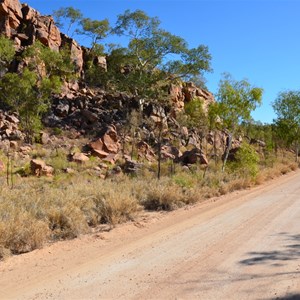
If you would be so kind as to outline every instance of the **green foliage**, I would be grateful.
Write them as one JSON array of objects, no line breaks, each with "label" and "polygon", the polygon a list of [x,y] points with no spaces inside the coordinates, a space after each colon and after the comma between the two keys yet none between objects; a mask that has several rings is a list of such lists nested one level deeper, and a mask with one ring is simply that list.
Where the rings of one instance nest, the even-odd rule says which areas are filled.
[{"label": "green foliage", "polygon": [[52,130],[53,134],[57,136],[60,136],[63,132],[63,130],[62,129],[58,127],[54,127]]},{"label": "green foliage", "polygon": [[206,125],[207,121],[207,118],[203,108],[203,102],[200,98],[196,97],[190,101],[186,103],[184,107],[186,115],[188,116],[188,120],[187,121],[188,125],[194,127],[198,128]]},{"label": "green foliage", "polygon": [[300,91],[286,91],[279,93],[279,94],[277,98],[273,103],[273,107],[279,119],[284,119],[289,120],[296,124],[300,125]]},{"label": "green foliage", "polygon": [[253,178],[255,178],[258,173],[259,169],[258,165],[259,161],[259,156],[258,154],[252,146],[246,143],[242,143],[241,147],[240,147],[235,156],[235,161],[230,164],[230,168],[234,171],[237,172],[245,178],[249,176]]},{"label": "green foliage", "polygon": [[0,75],[1,77],[1,72],[5,70],[13,59],[15,54],[15,50],[13,46],[13,42],[6,37],[1,35],[0,36]]},{"label": "green foliage", "polygon": [[223,79],[219,82],[219,90],[217,96],[218,102],[216,112],[221,119],[224,127],[232,131],[235,129],[238,124],[245,120],[251,120],[251,113],[257,106],[261,104],[262,97],[263,91],[261,88],[251,86],[247,80],[236,81],[229,74],[225,74]]},{"label": "green foliage", "polygon": [[55,77],[59,77],[59,79],[70,79],[73,77],[74,69],[74,65],[72,64],[70,51],[66,49],[63,49],[59,52],[54,51],[40,43],[41,42],[36,42],[31,46],[27,48],[23,53],[23,59],[27,62],[29,70],[36,72],[40,81],[46,78],[50,79],[55,82]]},{"label": "green foliage", "polygon": [[118,35],[128,36],[128,44],[127,48],[112,51],[108,60],[111,65],[116,66],[115,61],[121,63],[118,68],[113,68],[114,72],[111,73],[111,82],[114,82],[117,88],[122,90],[127,91],[144,98],[159,99],[166,99],[167,94],[164,90],[163,87],[180,78],[188,79],[192,76],[198,76],[204,71],[210,71],[210,56],[207,47],[201,45],[193,49],[189,49],[186,41],[182,38],[160,28],[160,21],[155,17],[149,17],[145,12],[138,10],[132,12],[128,10],[123,14],[118,16],[117,22],[113,32]]},{"label": "green foliage", "polygon": [[223,162],[222,170],[224,171],[230,149],[231,149],[232,140],[233,136],[236,132],[238,125],[242,123],[243,121],[251,119],[251,113],[261,102],[263,90],[257,87],[252,87],[247,80],[235,81],[230,74],[224,74],[224,78],[220,82],[217,96],[218,102],[214,104],[210,110],[209,115],[210,124],[215,123],[219,121],[220,126],[228,130],[228,141]]},{"label": "green foliage", "polygon": [[151,18],[146,13],[141,10],[137,10],[133,12],[126,10],[123,14],[118,16],[115,28],[113,29],[113,33],[120,35],[126,35],[132,38],[139,38],[143,37],[150,36],[153,31],[157,29],[160,23],[159,19],[157,17]]},{"label": "green foliage", "polygon": [[273,104],[273,107],[276,113],[278,118],[275,122],[275,130],[276,136],[280,138],[280,140],[284,141],[285,145],[290,146],[293,144],[295,144],[296,161],[298,161],[300,135],[300,91],[288,91],[284,92],[281,92]]},{"label": "green foliage", "polygon": [[297,149],[299,143],[300,137],[299,126],[291,120],[287,119],[278,119],[274,121],[274,131],[275,137],[279,146],[288,148],[294,145]]},{"label": "green foliage", "polygon": [[172,181],[174,181],[176,185],[177,185],[183,188],[193,188],[195,185],[195,177],[190,175],[190,174],[185,173],[181,172],[183,173],[176,174],[172,177]]},{"label": "green foliage", "polygon": [[59,28],[63,30],[66,29],[66,33],[68,36],[70,31],[72,27],[72,26],[79,23],[83,16],[80,10],[72,7],[63,7],[53,12],[53,16],[54,16],[56,20],[56,24]]},{"label": "green foliage", "polygon": [[65,53],[55,52],[39,43],[35,43],[24,51],[23,56],[28,66],[23,69],[22,73],[7,73],[1,78],[0,85],[0,95],[5,101],[11,109],[16,111],[20,114],[21,120],[21,125],[26,134],[27,142],[32,142],[35,133],[41,129],[41,117],[48,109],[50,105],[50,98],[52,93],[59,93],[62,85],[61,77],[67,77],[72,71],[72,65],[66,58]]},{"label": "green foliage", "polygon": [[80,34],[88,36],[91,40],[91,48],[93,49],[98,46],[97,45],[100,40],[106,37],[110,29],[109,23],[108,19],[100,20],[93,20],[89,18],[84,18],[80,21],[81,29],[76,30],[78,34]]}]

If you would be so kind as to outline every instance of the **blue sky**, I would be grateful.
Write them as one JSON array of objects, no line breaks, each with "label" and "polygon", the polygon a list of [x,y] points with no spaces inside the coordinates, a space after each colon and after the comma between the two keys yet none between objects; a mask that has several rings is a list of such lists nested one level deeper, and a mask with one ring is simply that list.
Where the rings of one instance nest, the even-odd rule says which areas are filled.
[{"label": "blue sky", "polygon": [[[276,98],[280,91],[292,89],[300,89],[300,1],[296,0],[181,0],[55,0],[48,1],[33,0],[27,0],[26,3],[46,15],[61,7],[71,6],[80,9],[85,16],[97,20],[108,18],[113,25],[118,15],[121,14],[127,9],[133,10],[140,9],[144,11],[150,16],[156,16],[160,19],[162,28],[182,37],[188,42],[191,48],[201,44],[207,45],[212,56],[212,62],[213,73],[206,73],[207,86],[211,92],[216,93],[219,81],[223,72],[230,72],[236,80],[248,79],[250,83],[264,89],[263,104],[252,115],[255,120],[270,124],[276,116],[273,111],[271,104]],[[80,43],[86,43],[82,39]]]}]

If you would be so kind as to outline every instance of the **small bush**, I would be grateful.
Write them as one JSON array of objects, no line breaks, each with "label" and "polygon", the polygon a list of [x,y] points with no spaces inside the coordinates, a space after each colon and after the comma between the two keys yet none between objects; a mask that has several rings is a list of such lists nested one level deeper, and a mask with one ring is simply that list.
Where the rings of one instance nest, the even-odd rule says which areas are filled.
[{"label": "small bush", "polygon": [[26,252],[31,251],[42,246],[47,239],[49,235],[49,230],[47,224],[41,220],[37,220],[31,216],[28,212],[24,212],[13,216],[14,217],[10,219],[5,221],[0,221],[0,246],[3,249],[9,249],[10,253],[17,254]]},{"label": "small bush", "polygon": [[187,200],[183,192],[181,187],[169,181],[155,181],[155,180],[150,183],[149,182],[145,191],[145,195],[142,197],[141,202],[145,209],[150,210],[172,210],[177,207],[181,207]]},{"label": "small bush", "polygon": [[135,215],[139,209],[139,205],[137,200],[128,188],[124,185],[118,188],[114,187],[112,183],[112,186],[100,192],[98,192],[92,198],[95,205],[94,210],[96,212],[97,222],[99,224],[107,223],[112,225],[124,222],[129,220],[133,220]]},{"label": "small bush", "polygon": [[241,174],[244,178],[248,177],[255,178],[257,175],[259,170],[258,166],[259,160],[259,156],[258,154],[252,146],[244,142],[238,150],[235,157],[235,161],[229,164],[231,169],[232,170]]}]

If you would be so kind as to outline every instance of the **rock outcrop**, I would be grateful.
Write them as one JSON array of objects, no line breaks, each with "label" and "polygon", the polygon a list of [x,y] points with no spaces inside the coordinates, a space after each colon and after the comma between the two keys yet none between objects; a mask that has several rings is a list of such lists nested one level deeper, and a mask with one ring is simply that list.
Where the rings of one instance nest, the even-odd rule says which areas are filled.
[{"label": "rock outcrop", "polygon": [[6,36],[10,38],[16,35],[19,27],[22,22],[23,18],[22,7],[19,1],[17,0],[0,0],[0,31]]},{"label": "rock outcrop", "polygon": [[25,40],[31,44],[38,40],[43,44],[47,46],[53,50],[58,51],[62,43],[61,35],[59,30],[55,24],[53,18],[50,16],[41,16],[39,12],[25,4],[22,6],[23,18],[21,21],[21,28],[18,29],[21,33],[27,35]]},{"label": "rock outcrop", "polygon": [[8,113],[1,110],[0,111],[0,141],[9,140],[21,140],[24,138],[24,134],[20,131],[19,126],[19,119],[17,115]]},{"label": "rock outcrop", "polygon": [[[53,19],[52,16],[43,16],[37,11],[26,4],[21,5],[18,0],[0,0],[0,34],[2,34],[13,40],[17,51],[22,52],[25,47],[33,44],[34,42],[39,41],[53,50],[58,51],[63,48],[68,48],[71,53],[71,57],[76,67],[76,73],[81,74],[84,64],[83,54],[84,52],[82,47],[73,39],[60,32]],[[103,62],[105,58],[102,59],[102,64],[107,62]]]},{"label": "rock outcrop", "polygon": [[[121,136],[128,141],[137,152],[137,159],[155,161],[157,157],[157,138],[152,130],[156,126],[162,125],[169,133],[168,137],[163,140],[161,149],[162,159],[170,159],[179,160],[184,164],[191,164],[197,162],[207,164],[207,158],[201,150],[202,140],[206,137],[207,143],[223,149],[226,142],[226,134],[210,134],[203,138],[199,133],[185,127],[181,128],[176,119],[177,114],[184,110],[185,103],[199,99],[203,102],[203,109],[206,113],[208,106],[215,101],[212,94],[190,82],[179,84],[171,84],[168,91],[172,105],[168,108],[150,103],[143,102],[135,96],[117,92],[111,93],[98,88],[92,90],[84,84],[86,62],[90,54],[88,49],[79,45],[75,40],[60,32],[51,16],[43,16],[37,11],[26,4],[21,5],[19,0],[0,0],[0,33],[5,35],[14,41],[16,51],[19,55],[27,47],[38,41],[55,51],[60,51],[67,48],[76,67],[76,72],[81,80],[64,83],[63,92],[53,98],[51,110],[43,120],[45,125],[67,130],[75,138],[88,134],[99,137],[90,142],[87,147],[90,154],[94,155],[107,162],[114,163],[119,157],[127,154],[121,146]],[[4,141],[9,146],[17,148],[19,143],[11,143],[25,138],[19,128],[19,117],[15,114],[10,114],[0,111],[0,143]],[[137,137],[128,136],[124,129],[128,124],[128,117],[133,110],[139,111],[143,116],[144,124],[137,125],[138,129],[135,133]],[[31,161],[32,173],[39,175],[47,175],[52,173],[51,168],[42,162]],[[106,57],[98,56],[93,58],[93,63],[106,71],[108,67]],[[89,160],[88,154],[78,153],[69,158],[79,163],[83,163]],[[41,135],[41,144],[48,144],[50,138],[45,135]],[[135,169],[132,160],[125,168],[126,172]],[[181,146],[187,149],[193,149],[182,154],[179,150]],[[147,122],[155,125],[152,129]],[[175,139],[177,147],[172,146]]]},{"label": "rock outcrop", "polygon": [[184,96],[184,102],[188,102],[193,100],[193,99],[197,98],[203,101],[203,106],[204,112],[206,112],[207,114],[208,107],[211,103],[215,102],[215,100],[213,94],[208,91],[198,87],[192,82],[187,82],[182,89],[182,92]]}]

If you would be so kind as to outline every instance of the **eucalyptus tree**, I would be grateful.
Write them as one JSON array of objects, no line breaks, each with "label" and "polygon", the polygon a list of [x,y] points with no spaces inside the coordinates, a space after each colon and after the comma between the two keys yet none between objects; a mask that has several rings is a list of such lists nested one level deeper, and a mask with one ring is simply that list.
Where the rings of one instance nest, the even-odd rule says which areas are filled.
[{"label": "eucalyptus tree", "polygon": [[227,130],[228,134],[222,169],[224,172],[225,167],[232,144],[232,139],[242,121],[251,120],[251,113],[257,106],[261,104],[263,89],[253,86],[247,80],[235,81],[230,74],[224,74],[223,78],[220,80],[218,93],[217,94],[217,101],[214,105],[213,111],[216,117],[220,118],[220,123],[223,129]]},{"label": "eucalyptus tree", "polygon": [[138,10],[133,12],[126,10],[123,14],[119,15],[115,26],[112,31],[113,33],[127,38],[128,44],[123,52],[125,60],[123,71],[116,74],[119,83],[123,84],[123,88],[133,93],[142,97],[157,98],[162,91],[161,87],[180,79],[187,80],[193,76],[197,76],[211,70],[210,65],[210,61],[211,57],[207,47],[203,45],[190,49],[187,43],[183,38],[173,34],[161,28],[159,19],[156,17],[149,17],[145,12]]},{"label": "eucalyptus tree", "polygon": [[152,131],[156,137],[156,145],[158,149],[158,180],[160,176],[161,147],[166,124],[166,115],[163,107],[169,106],[169,101],[168,88],[171,83],[175,83],[184,80],[188,80],[193,77],[201,75],[206,71],[211,71],[210,64],[211,57],[207,47],[202,44],[194,48],[189,48],[187,42],[181,37],[173,34],[160,27],[160,22],[158,18],[148,16],[144,11],[138,10],[134,11],[126,10],[123,14],[119,15],[115,26],[111,32],[126,39],[128,45],[121,50],[123,51],[115,50],[111,54],[117,57],[122,64],[117,67],[112,75],[112,83],[119,89],[126,91],[147,102],[151,103],[157,112]]},{"label": "eucalyptus tree", "polygon": [[[72,7],[63,7],[59,9],[54,11],[53,14],[54,17],[56,22],[56,25],[62,30],[66,29],[66,34],[69,35],[71,30],[74,25],[79,25],[79,23],[83,17],[82,12],[78,9],[76,9]],[[76,30],[75,28],[70,35],[73,36],[73,34]]]},{"label": "eucalyptus tree", "polygon": [[79,28],[76,32],[79,34],[84,35],[90,38],[91,42],[91,51],[92,51],[100,47],[99,41],[103,39],[108,35],[110,31],[110,27],[108,19],[100,20],[93,20],[89,18],[85,18],[81,19],[80,24],[81,28]]},{"label": "eucalyptus tree", "polygon": [[294,91],[290,90],[279,93],[277,98],[273,104],[273,108],[277,115],[277,120],[275,120],[276,130],[277,132],[286,143],[288,145],[294,144],[295,150],[295,158],[298,163],[299,150],[300,132],[300,91]]}]

